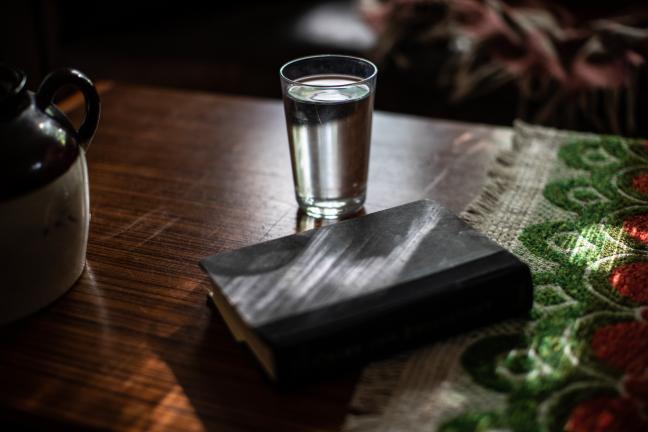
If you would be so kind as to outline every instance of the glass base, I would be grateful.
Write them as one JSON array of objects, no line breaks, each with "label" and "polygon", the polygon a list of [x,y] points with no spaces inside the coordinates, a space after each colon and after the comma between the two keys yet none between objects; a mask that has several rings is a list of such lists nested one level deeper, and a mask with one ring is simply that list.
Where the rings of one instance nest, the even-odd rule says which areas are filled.
[{"label": "glass base", "polygon": [[338,219],[350,216],[358,212],[362,209],[365,199],[365,195],[358,197],[323,200],[305,199],[297,198],[300,208],[308,215],[314,218],[323,219]]}]

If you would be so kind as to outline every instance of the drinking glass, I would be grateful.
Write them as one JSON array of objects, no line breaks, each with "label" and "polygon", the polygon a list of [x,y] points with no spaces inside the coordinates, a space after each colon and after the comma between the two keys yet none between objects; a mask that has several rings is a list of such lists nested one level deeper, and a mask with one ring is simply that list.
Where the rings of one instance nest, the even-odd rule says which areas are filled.
[{"label": "drinking glass", "polygon": [[318,218],[338,218],[354,214],[362,208],[366,194],[370,147],[373,105],[377,72],[376,66],[368,60],[345,55],[320,55],[296,59],[285,64],[280,70],[282,89],[296,198],[300,207],[306,214]]}]

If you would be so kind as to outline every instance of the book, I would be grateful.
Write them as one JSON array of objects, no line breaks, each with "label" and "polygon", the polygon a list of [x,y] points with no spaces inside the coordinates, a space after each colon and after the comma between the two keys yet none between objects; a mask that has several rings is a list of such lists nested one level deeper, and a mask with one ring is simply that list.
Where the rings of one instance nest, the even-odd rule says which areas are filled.
[{"label": "book", "polygon": [[421,200],[364,216],[235,250],[223,252],[204,259],[200,263],[215,285],[210,296],[236,339],[247,344],[271,379],[283,383],[295,383],[499,320],[528,314],[532,304],[533,291],[529,267],[509,252],[470,227],[466,223],[434,201]]}]

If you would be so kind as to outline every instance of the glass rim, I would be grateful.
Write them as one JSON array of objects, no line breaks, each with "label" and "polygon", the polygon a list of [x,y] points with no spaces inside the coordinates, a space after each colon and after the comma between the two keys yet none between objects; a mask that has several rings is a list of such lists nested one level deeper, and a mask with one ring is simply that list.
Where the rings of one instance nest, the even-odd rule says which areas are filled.
[{"label": "glass rim", "polygon": [[[297,58],[289,61],[282,66],[279,71],[281,79],[291,84],[317,88],[344,88],[353,85],[364,84],[375,78],[378,72],[377,66],[372,62],[363,58],[349,55],[335,54],[317,54],[319,55],[314,55]],[[352,84],[338,85],[314,84],[307,84],[288,78],[284,73],[285,68],[295,63],[306,60],[317,59],[321,58],[337,58],[355,60],[368,64],[373,69],[371,75],[365,78]]]}]

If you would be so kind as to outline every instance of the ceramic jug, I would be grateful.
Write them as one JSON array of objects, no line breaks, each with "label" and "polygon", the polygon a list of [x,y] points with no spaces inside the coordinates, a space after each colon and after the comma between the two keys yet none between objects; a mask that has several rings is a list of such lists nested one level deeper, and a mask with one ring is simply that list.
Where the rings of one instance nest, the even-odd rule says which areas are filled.
[{"label": "ceramic jug", "polygon": [[[84,269],[90,216],[89,207],[89,188],[85,154],[97,127],[100,115],[100,98],[92,82],[81,72],[71,69],[61,69],[50,74],[44,79],[36,93],[27,90],[25,74],[16,69],[0,64],[0,324],[24,317],[44,307],[65,293],[81,275]],[[76,87],[83,93],[85,100],[85,118],[77,131],[70,122],[52,103],[53,97],[64,86]]]}]

